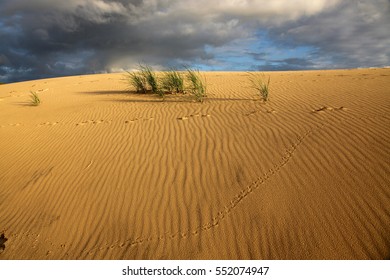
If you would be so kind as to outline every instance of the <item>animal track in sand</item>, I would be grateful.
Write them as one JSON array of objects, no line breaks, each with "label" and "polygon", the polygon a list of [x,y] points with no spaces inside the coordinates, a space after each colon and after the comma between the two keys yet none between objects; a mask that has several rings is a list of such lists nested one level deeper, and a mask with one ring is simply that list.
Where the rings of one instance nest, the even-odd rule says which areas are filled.
[{"label": "animal track in sand", "polygon": [[[292,158],[294,154],[298,148],[303,142],[307,138],[315,133],[318,133],[324,129],[325,127],[334,125],[334,122],[325,122],[320,124],[315,127],[308,130],[303,135],[299,135],[294,143],[287,148],[278,163],[261,176],[256,179],[250,184],[245,188],[240,191],[224,208],[223,210],[217,213],[217,214],[211,221],[200,226],[194,231],[191,233],[193,234],[197,233],[200,229],[202,231],[211,229],[213,227],[218,225],[220,221],[222,221],[244,198],[257,189],[274,175],[282,170],[282,169]],[[376,116],[369,117],[365,116],[355,117],[350,117],[346,119],[339,120],[339,123],[342,123],[346,121],[357,119],[365,119],[370,118],[374,119],[379,117],[382,118],[386,118],[386,115],[380,115]],[[335,109],[341,110],[344,107],[340,107]]]},{"label": "animal track in sand", "polygon": [[[7,237],[9,238],[4,237],[4,233],[0,235],[0,255],[5,248],[5,242],[10,239],[11,239],[16,247],[20,242],[22,240],[32,249],[39,247],[46,247],[51,250],[47,252],[51,252],[57,250],[63,250],[67,245],[63,243],[59,244],[52,243],[49,238],[43,238],[39,232],[38,233],[30,229],[24,232],[10,233]],[[56,216],[44,215],[44,220],[40,221],[41,225],[43,221],[43,227],[47,227],[58,220],[59,220],[60,216]],[[4,232],[8,231],[4,228]]]},{"label": "animal track in sand", "polygon": [[51,173],[54,168],[54,166],[49,168],[48,168],[38,171],[40,170],[35,171],[28,182],[21,188],[24,189],[32,185],[33,185],[38,182],[40,178],[45,177],[51,174]]},{"label": "animal track in sand", "polygon": [[[296,141],[289,146],[276,164],[264,174],[253,181],[244,188],[235,196],[217,213],[212,217],[210,221],[188,230],[168,233],[160,235],[146,237],[146,236],[133,239],[121,240],[123,241],[118,240],[113,243],[97,246],[88,250],[86,249],[80,252],[91,255],[95,252],[103,250],[118,248],[122,248],[126,246],[136,246],[148,242],[164,240],[172,240],[178,238],[188,238],[192,236],[196,236],[203,231],[211,230],[230,214],[239,204],[245,198],[256,190],[276,174],[281,171],[284,166],[291,160],[298,147],[303,143],[305,139],[312,135],[321,131],[326,127],[335,124],[332,122],[325,122],[314,127],[305,132],[304,134],[297,136]],[[340,123],[350,120],[357,119],[367,119],[367,116],[362,116],[360,117],[350,117],[346,119],[339,120]],[[388,117],[385,115],[371,116],[368,118]]]},{"label": "animal track in sand", "polygon": [[190,115],[177,118],[179,120],[188,120],[190,118],[202,117],[202,118],[206,117],[210,117],[212,115],[208,114],[204,114],[196,113],[197,114],[192,114]]},{"label": "animal track in sand", "polygon": [[253,115],[259,113],[265,113],[272,114],[277,113],[277,111],[273,109],[268,109],[265,111],[263,111],[259,109],[257,110],[253,110],[243,115],[248,116]]},{"label": "animal track in sand", "polygon": [[59,124],[59,122],[44,122],[46,123],[42,123],[36,126],[39,126],[37,127],[46,126],[53,126]]},{"label": "animal track in sand", "polygon": [[219,223],[229,215],[237,206],[241,201],[271,178],[274,175],[280,171],[291,159],[294,153],[302,143],[304,139],[315,132],[319,131],[330,123],[326,123],[309,130],[301,136],[298,136],[296,141],[288,148],[286,150],[277,164],[255,180],[244,188],[225,205],[219,212],[214,215],[209,222],[202,224],[197,227],[183,231],[180,231],[158,236],[141,237],[134,239],[128,239],[123,241],[119,241],[103,246],[92,248],[88,250],[83,250],[81,253],[91,254],[95,252],[107,249],[122,248],[127,245],[132,246],[138,245],[146,242],[162,240],[170,240],[178,238],[186,238],[197,235],[204,231],[210,230],[219,225]]},{"label": "animal track in sand", "polygon": [[[296,151],[305,140],[312,135],[320,132],[326,127],[333,124],[333,122],[325,122],[309,129],[305,133],[298,135],[295,141],[289,146],[287,148],[278,161],[275,162],[274,166],[262,175],[256,178],[249,184],[243,188],[217,212],[213,216],[210,220],[195,227],[180,231],[172,232],[167,232],[161,235],[141,236],[137,238],[131,238],[123,240],[118,240],[82,250],[79,254],[90,255],[96,252],[118,248],[118,249],[140,245],[149,242],[154,242],[164,240],[184,239],[199,235],[201,233],[212,229],[217,226],[226,218],[233,213],[235,209],[244,199],[257,190],[276,174],[282,170],[285,165],[292,159]],[[30,181],[27,183],[26,187],[38,181],[40,177],[49,175],[52,169],[53,168],[34,173]],[[346,119],[339,120],[340,123],[356,119],[362,119],[383,117],[387,117],[387,115],[379,115],[377,116],[370,116],[350,117]],[[59,249],[65,249],[61,244],[61,248],[58,246]],[[150,120],[148,119],[136,119],[139,120]],[[91,161],[87,167],[87,168],[91,165]],[[57,246],[52,243],[52,246]]]},{"label": "animal track in sand", "polygon": [[86,120],[88,121],[79,122],[81,123],[76,123],[76,126],[82,126],[92,124],[94,125],[99,124],[110,124],[111,122],[112,121],[100,120]]},{"label": "animal track in sand", "polygon": [[151,117],[147,118],[137,118],[129,120],[127,120],[126,119],[125,124],[141,121],[149,121],[154,120],[154,117]]},{"label": "animal track in sand", "polygon": [[344,111],[348,109],[343,106],[339,107],[332,107],[324,106],[322,107],[321,107],[317,109],[312,110],[311,112],[314,113],[319,113],[329,111],[335,111],[342,110]]},{"label": "animal track in sand", "polygon": [[[99,121],[91,120],[87,120],[89,121],[84,121],[76,124],[76,126],[81,126],[89,124],[110,124],[113,122],[110,120],[97,120]],[[140,121],[149,121],[154,120],[154,117],[150,117],[146,118],[137,118],[129,120],[125,120],[124,123],[127,124]]]},{"label": "animal track in sand", "polygon": [[41,92],[39,93],[44,92],[50,90],[47,88],[44,89],[38,89],[37,92]]},{"label": "animal track in sand", "polygon": [[0,128],[3,128],[8,126],[12,127],[16,127],[24,125],[20,123],[10,123],[6,125],[0,125]]},{"label": "animal track in sand", "polygon": [[[84,121],[74,124],[77,126],[91,125],[102,124],[111,124],[113,120],[86,120],[88,121]],[[36,125],[36,127],[48,127],[57,125],[62,124],[62,125],[67,123],[56,121],[52,122],[44,122]],[[125,120],[124,123],[127,124],[135,122],[144,121],[151,121],[155,119],[154,117],[149,117],[147,118],[137,118],[129,120]],[[24,124],[20,123],[11,123],[4,125],[0,125],[0,128],[4,128],[8,126],[13,127],[24,126]]]},{"label": "animal track in sand", "polygon": [[[80,126],[92,124],[94,125],[99,124],[111,124],[112,122],[112,120],[86,120],[88,121],[79,122],[81,123],[76,123],[76,126]],[[154,117],[150,117],[146,118],[137,118],[129,120],[125,120],[124,123],[127,124],[140,121],[149,121],[154,120]]]}]

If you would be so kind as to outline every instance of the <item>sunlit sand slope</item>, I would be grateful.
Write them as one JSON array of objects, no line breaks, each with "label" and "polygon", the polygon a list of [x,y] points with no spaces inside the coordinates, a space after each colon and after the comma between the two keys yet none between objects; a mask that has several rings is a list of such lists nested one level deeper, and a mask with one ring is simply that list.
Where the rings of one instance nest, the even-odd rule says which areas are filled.
[{"label": "sunlit sand slope", "polygon": [[[263,104],[248,82],[248,73],[204,72],[207,83],[208,96],[203,103],[193,102],[189,96],[168,95],[163,103],[158,96],[125,92],[127,86],[122,74],[91,75],[31,81],[0,86],[0,232],[7,239],[0,250],[0,259],[382,259],[390,258],[390,69],[287,72],[270,72],[270,100]],[[39,106],[30,106],[30,91],[37,92],[42,102]]]}]

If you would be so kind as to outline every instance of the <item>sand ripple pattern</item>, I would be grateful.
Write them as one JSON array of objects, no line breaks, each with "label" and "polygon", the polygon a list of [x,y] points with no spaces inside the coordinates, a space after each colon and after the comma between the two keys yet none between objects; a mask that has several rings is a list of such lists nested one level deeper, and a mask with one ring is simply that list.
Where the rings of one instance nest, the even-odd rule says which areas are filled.
[{"label": "sand ripple pattern", "polygon": [[[209,97],[203,104],[180,100],[175,96],[168,96],[164,103],[156,96],[122,93],[121,75],[114,74],[43,80],[34,82],[38,88],[51,88],[42,93],[43,103],[36,108],[19,105],[11,95],[1,102],[0,131],[1,155],[0,170],[0,233],[8,239],[0,253],[0,259],[285,259],[382,259],[390,256],[390,192],[389,188],[390,152],[388,79],[384,76],[389,70],[350,70],[272,73],[270,102],[263,104],[246,84],[247,73],[207,73]],[[9,85],[1,86],[6,97],[12,89],[22,98],[33,82],[27,82],[14,89]]]}]

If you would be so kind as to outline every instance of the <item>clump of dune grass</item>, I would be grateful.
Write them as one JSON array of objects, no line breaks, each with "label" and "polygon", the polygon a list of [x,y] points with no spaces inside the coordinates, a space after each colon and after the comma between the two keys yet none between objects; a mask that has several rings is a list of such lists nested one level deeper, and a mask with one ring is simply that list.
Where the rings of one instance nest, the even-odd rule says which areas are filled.
[{"label": "clump of dune grass", "polygon": [[147,82],[145,78],[142,74],[142,72],[137,71],[135,72],[127,72],[128,74],[128,78],[130,85],[134,87],[135,88],[137,93],[146,93],[147,91]]},{"label": "clump of dune grass", "polygon": [[189,89],[190,93],[194,95],[195,99],[199,102],[203,102],[204,98],[205,96],[206,98],[206,87],[205,82],[203,82],[199,72],[198,70],[187,69],[187,80],[188,80],[190,84]]},{"label": "clump of dune grass", "polygon": [[31,100],[31,104],[32,106],[36,106],[40,105],[41,101],[37,93],[32,91],[30,92],[31,94],[30,93]]},{"label": "clump of dune grass", "polygon": [[[186,75],[176,70],[172,70],[165,72],[162,78],[159,78],[153,70],[151,66],[139,64],[137,71],[129,72],[127,78],[131,86],[135,88],[137,92],[147,93],[148,92],[154,93],[165,99],[165,93],[183,93],[190,92],[198,102],[202,102],[206,96],[206,85],[204,77],[201,76],[198,70],[187,68]],[[186,85],[188,81],[189,85]]]},{"label": "clump of dune grass", "polygon": [[140,64],[138,70],[133,72],[126,72],[128,73],[129,83],[134,87],[135,87],[137,92],[147,93],[149,91],[158,95],[164,98],[164,92],[160,89],[157,76],[153,70],[151,66],[145,65]]},{"label": "clump of dune grass", "polygon": [[266,79],[264,74],[262,73],[247,73],[250,75],[249,78],[250,83],[252,88],[257,90],[261,100],[265,101],[264,102],[268,101],[269,97],[269,91],[270,77],[267,78],[269,79]]},{"label": "clump of dune grass", "polygon": [[184,93],[184,80],[180,72],[179,72],[175,70],[172,70],[165,72],[163,77],[161,81],[162,81],[162,89],[170,93]]},{"label": "clump of dune grass", "polygon": [[140,68],[141,74],[145,79],[150,88],[151,92],[159,94],[160,93],[160,89],[158,84],[158,80],[156,75],[151,66],[145,65],[140,65]]}]

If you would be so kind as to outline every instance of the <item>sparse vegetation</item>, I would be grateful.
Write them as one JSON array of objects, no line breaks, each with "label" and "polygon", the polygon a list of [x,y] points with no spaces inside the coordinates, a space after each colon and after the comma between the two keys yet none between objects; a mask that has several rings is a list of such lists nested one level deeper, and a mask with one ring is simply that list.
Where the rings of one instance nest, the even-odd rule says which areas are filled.
[{"label": "sparse vegetation", "polygon": [[164,73],[164,75],[162,79],[162,87],[166,92],[173,93],[184,93],[184,81],[182,76],[181,73],[175,70],[171,70],[169,71]]},{"label": "sparse vegetation", "polygon": [[32,106],[36,106],[40,105],[41,101],[37,93],[32,91],[29,93],[31,93],[30,98],[31,96],[31,104]]},{"label": "sparse vegetation", "polygon": [[146,93],[149,91],[158,95],[164,98],[164,93],[160,88],[158,83],[158,79],[156,75],[151,66],[145,65],[140,64],[139,67],[138,71],[131,72],[127,72],[130,85],[134,87],[135,88],[137,92]]},{"label": "sparse vegetation", "polygon": [[151,66],[145,65],[147,66],[142,65],[138,66],[140,67],[141,74],[145,79],[152,93],[156,93],[159,94],[160,89],[159,89],[157,76],[156,75]]},{"label": "sparse vegetation", "polygon": [[127,72],[128,74],[128,78],[130,85],[134,87],[136,89],[137,93],[146,93],[147,91],[147,85],[145,77],[142,74],[142,72],[138,72],[138,71],[136,72]]},{"label": "sparse vegetation", "polygon": [[198,70],[187,69],[187,79],[190,83],[189,91],[195,96],[196,101],[201,102],[203,102],[204,98],[205,96],[206,98],[206,87],[205,82],[203,82],[199,72]]},{"label": "sparse vegetation", "polygon": [[204,98],[206,95],[206,85],[198,70],[187,69],[186,80],[190,84],[185,88],[184,75],[178,71],[172,70],[165,72],[163,77],[159,79],[155,72],[153,70],[151,66],[140,64],[136,72],[127,72],[128,74],[127,79],[130,85],[135,88],[137,92],[145,93],[149,92],[157,94],[164,99],[165,97],[165,93],[177,94],[181,93],[184,94],[188,91],[193,95],[198,102],[203,102]]},{"label": "sparse vegetation", "polygon": [[262,101],[263,100],[265,102],[269,100],[269,90],[270,78],[269,76],[267,81],[263,73],[255,73],[249,72],[249,80],[251,84],[251,87],[257,90],[259,95]]}]

